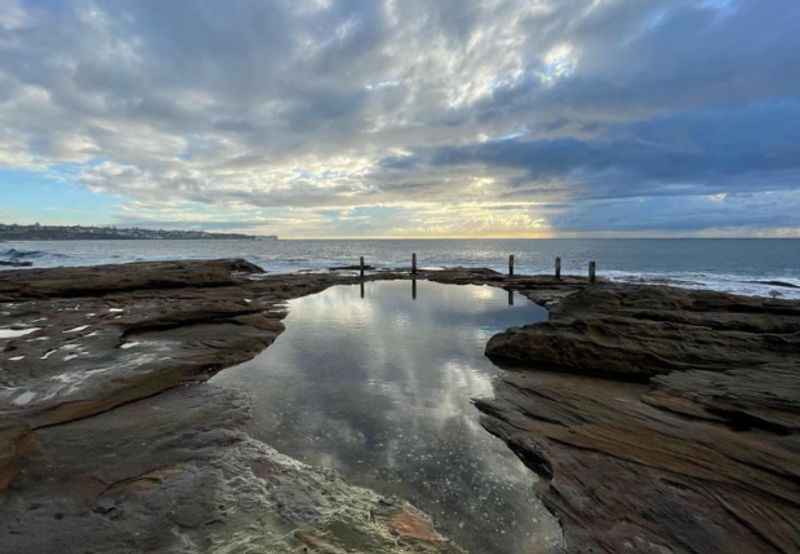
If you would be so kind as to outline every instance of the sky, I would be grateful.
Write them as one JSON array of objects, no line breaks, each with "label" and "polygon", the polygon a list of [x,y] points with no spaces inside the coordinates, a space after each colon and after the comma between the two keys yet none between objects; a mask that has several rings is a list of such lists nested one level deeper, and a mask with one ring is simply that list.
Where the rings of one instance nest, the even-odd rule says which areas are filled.
[{"label": "sky", "polygon": [[117,225],[277,234],[285,238],[408,237],[568,237],[707,236],[800,237],[800,3],[796,0],[232,0],[224,2],[115,0],[3,0],[0,4],[0,222]]}]

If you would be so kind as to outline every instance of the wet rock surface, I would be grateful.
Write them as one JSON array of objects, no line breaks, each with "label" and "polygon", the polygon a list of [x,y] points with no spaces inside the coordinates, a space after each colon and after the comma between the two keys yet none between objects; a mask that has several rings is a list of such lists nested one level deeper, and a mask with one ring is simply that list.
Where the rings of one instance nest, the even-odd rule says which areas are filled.
[{"label": "wet rock surface", "polygon": [[[0,550],[14,552],[459,552],[459,548],[437,533],[431,520],[408,504],[345,483],[335,473],[300,464],[247,435],[250,399],[204,382],[211,374],[257,355],[282,332],[286,300],[359,280],[351,271],[272,276],[239,259],[204,262],[160,262],[86,268],[7,271],[0,278]],[[441,271],[418,270],[417,278],[452,284],[487,284],[515,291],[551,309],[551,321],[497,335],[486,347],[491,358],[509,368],[491,400],[477,400],[486,429],[502,438],[541,479],[539,495],[564,526],[568,552],[720,553],[800,551],[800,379],[800,303],[658,287],[587,283],[576,277],[508,276],[485,269],[454,268]],[[376,271],[366,279],[410,279],[408,272]]]},{"label": "wet rock surface", "polygon": [[606,285],[591,286],[562,300],[552,311],[550,322],[509,330],[490,339],[486,354],[511,370],[495,388],[497,398],[478,401],[486,428],[506,441],[527,465],[543,477],[540,494],[549,508],[561,519],[570,552],[719,553],[764,552],[792,553],[800,550],[800,303],[662,287]]},{"label": "wet rock surface", "polygon": [[[320,291],[331,285],[356,282],[352,276],[337,274],[267,275],[241,259],[203,262],[160,262],[86,268],[10,271],[0,274],[0,552],[326,552],[458,552],[462,551],[436,532],[431,520],[411,506],[344,483],[334,472],[312,468],[287,457],[246,434],[250,399],[203,382],[216,371],[249,359],[268,346],[283,329],[285,300]],[[384,272],[370,279],[398,278],[393,272]]]},{"label": "wet rock surface", "polygon": [[250,438],[242,429],[249,416],[247,399],[208,384],[178,388],[150,399],[132,403],[93,417],[37,431],[36,444],[0,505],[0,544],[10,552],[350,552],[459,552],[434,531],[431,521],[421,515],[416,516],[424,535],[396,528],[395,520],[417,512],[400,501],[383,499],[370,491],[349,486],[332,472],[317,470],[282,455],[266,445]]},{"label": "wet rock surface", "polygon": [[0,378],[0,415],[22,418],[35,428],[97,414],[129,401],[149,396],[186,382],[201,380],[221,368],[249,359],[271,343],[282,329],[282,301],[289,297],[317,291],[331,284],[323,278],[298,280],[284,279],[279,283],[251,281],[240,271],[248,268],[243,261],[197,263],[183,262],[16,272],[1,275],[0,288],[16,300],[1,305],[0,328],[27,330],[26,335],[2,341],[3,372]]}]

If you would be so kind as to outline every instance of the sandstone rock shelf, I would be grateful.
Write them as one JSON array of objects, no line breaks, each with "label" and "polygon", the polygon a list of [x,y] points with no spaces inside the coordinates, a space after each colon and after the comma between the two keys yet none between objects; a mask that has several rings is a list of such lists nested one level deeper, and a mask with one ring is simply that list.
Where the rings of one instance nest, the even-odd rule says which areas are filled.
[{"label": "sandstone rock shelf", "polygon": [[[204,383],[214,372],[256,356],[282,332],[287,300],[337,284],[358,283],[358,277],[338,272],[272,276],[239,259],[202,262],[159,262],[85,268],[7,271],[0,274],[0,525],[0,550],[17,552],[216,552],[226,548],[244,552],[459,552],[458,547],[439,535],[426,516],[403,502],[348,485],[332,473],[305,466],[252,439],[245,430],[250,417],[247,397]],[[490,270],[454,268],[443,271],[420,271],[417,277],[452,284],[486,284],[516,291],[551,309],[551,321],[503,333],[490,340],[486,354],[508,369],[491,399],[476,400],[486,428],[501,438],[542,478],[539,494],[564,527],[568,552],[719,553],[800,551],[800,444],[797,433],[800,426],[800,303],[648,286],[589,285],[577,277],[504,276]],[[366,279],[410,279],[407,272],[371,272]]]},{"label": "sandstone rock shelf", "polygon": [[[436,532],[432,521],[412,506],[345,483],[335,473],[306,466],[249,437],[245,429],[250,417],[247,397],[203,382],[216,371],[249,359],[268,346],[282,330],[286,299],[320,291],[334,284],[355,283],[353,277],[337,273],[271,276],[242,260],[140,263],[117,266],[14,271],[0,273],[0,352],[0,552],[72,553],[101,552],[414,552],[447,553],[463,551]],[[403,277],[386,271],[369,279]]]},{"label": "sandstone rock shelf", "polygon": [[510,369],[491,400],[478,400],[485,427],[508,443],[521,459],[544,479],[540,492],[547,506],[561,519],[570,552],[715,553],[793,553],[800,549],[800,303],[663,287],[605,285],[587,288],[566,298],[551,311],[551,321],[498,334],[487,344],[487,355]]}]

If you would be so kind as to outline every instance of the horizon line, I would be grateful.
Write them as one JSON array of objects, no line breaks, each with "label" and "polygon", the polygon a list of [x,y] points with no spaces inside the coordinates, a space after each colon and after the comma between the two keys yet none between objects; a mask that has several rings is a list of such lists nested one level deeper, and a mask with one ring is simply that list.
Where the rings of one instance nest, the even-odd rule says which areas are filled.
[{"label": "horizon line", "polygon": [[777,236],[773,237],[755,236],[709,236],[705,237],[689,236],[676,236],[672,237],[652,236],[597,237],[521,237],[517,236],[503,237],[446,236],[436,237],[386,237],[382,236],[368,237],[345,236],[341,237],[286,237],[274,235],[249,235],[254,237],[269,236],[277,236],[279,240],[293,241],[298,240],[315,240],[324,241],[347,240],[800,240],[800,236]]}]

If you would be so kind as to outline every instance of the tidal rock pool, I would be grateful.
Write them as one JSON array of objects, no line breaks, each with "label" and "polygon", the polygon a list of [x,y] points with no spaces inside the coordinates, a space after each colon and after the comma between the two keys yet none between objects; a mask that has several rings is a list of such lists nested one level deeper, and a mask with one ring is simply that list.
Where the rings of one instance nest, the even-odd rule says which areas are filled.
[{"label": "tidal rock pool", "polygon": [[245,390],[253,397],[254,416],[252,434],[284,453],[311,464],[336,468],[349,482],[404,498],[431,515],[440,531],[471,552],[510,554],[554,552],[561,539],[559,527],[533,494],[536,478],[504,444],[483,429],[471,398],[490,397],[499,371],[484,355],[485,344],[492,335],[507,328],[546,319],[547,311],[520,296],[490,287],[444,285],[426,281],[381,281],[351,286],[336,286],[322,293],[290,301],[285,331],[270,347],[251,361],[221,372],[213,379],[216,383]]}]

